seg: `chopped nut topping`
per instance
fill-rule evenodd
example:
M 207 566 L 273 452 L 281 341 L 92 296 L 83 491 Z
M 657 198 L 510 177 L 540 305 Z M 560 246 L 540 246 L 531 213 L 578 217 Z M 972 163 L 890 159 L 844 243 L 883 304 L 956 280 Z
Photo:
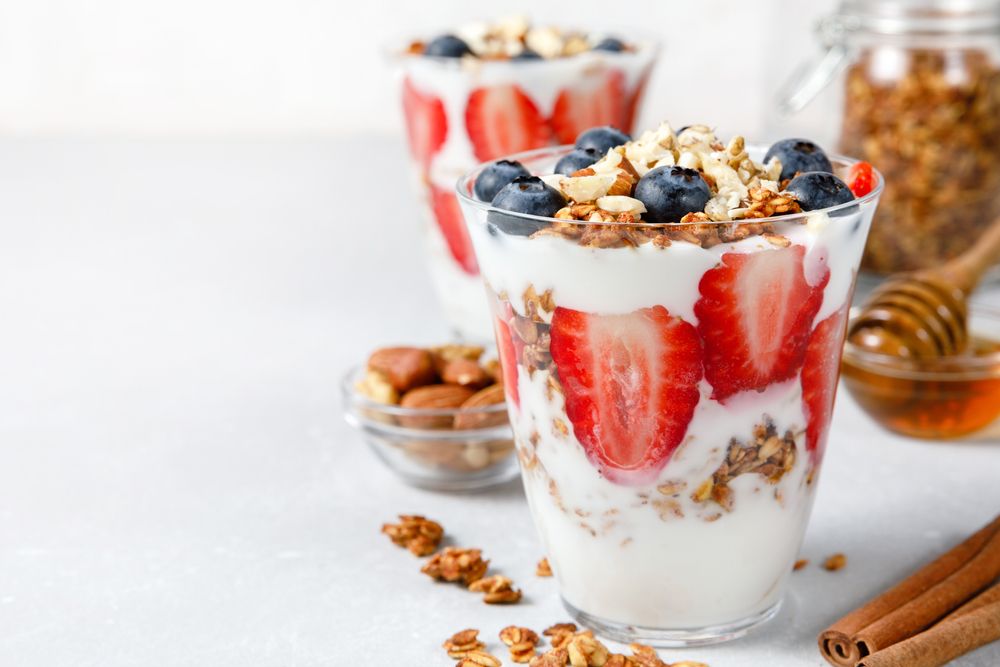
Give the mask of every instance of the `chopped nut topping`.
M 796 455 L 796 444 L 794 434 L 790 431 L 779 437 L 773 421 L 765 415 L 765 422 L 754 427 L 753 442 L 745 445 L 733 437 L 730 443 L 726 458 L 719 466 L 710 479 L 704 481 L 692 495 L 691 499 L 697 503 L 703 503 L 711 499 L 729 513 L 733 507 L 732 492 L 728 485 L 731 480 L 743 474 L 758 474 L 765 478 L 768 483 L 775 484 L 794 466 Z
M 541 577 L 551 577 L 553 573 L 547 558 L 543 557 L 537 564 L 536 569 L 536 576 Z
M 809 559 L 797 559 L 793 566 L 793 571 L 798 571 L 804 569 L 809 563 Z
M 485 648 L 485 644 L 477 639 L 478 629 L 467 629 L 456 633 L 442 644 L 450 657 L 458 659 L 466 657 L 470 652 L 480 650 Z
M 461 581 L 467 585 L 474 583 L 483 577 L 489 564 L 489 560 L 482 560 L 480 549 L 465 549 L 453 547 L 447 547 L 442 551 L 437 553 L 422 567 L 421 571 L 434 579 L 451 582 Z
M 400 524 L 383 524 L 382 532 L 390 537 L 393 543 L 406 548 L 416 556 L 426 556 L 432 554 L 436 549 L 442 538 L 444 532 L 441 525 L 422 516 L 416 515 L 399 515 Z
M 847 562 L 847 558 L 845 554 L 841 553 L 837 553 L 830 556 L 823 562 L 823 568 L 829 571 L 838 571 L 844 568 Z
M 511 656 L 512 661 L 516 663 L 528 663 L 535 655 L 535 648 L 539 641 L 538 635 L 533 631 L 527 628 L 515 626 L 509 626 L 500 631 L 499 637 L 504 644 L 508 646 Z
M 514 589 L 512 580 L 501 575 L 494 575 L 484 578 L 480 578 L 468 585 L 469 591 L 484 593 L 483 601 L 489 604 L 511 604 L 520 601 L 522 594 L 520 590 Z

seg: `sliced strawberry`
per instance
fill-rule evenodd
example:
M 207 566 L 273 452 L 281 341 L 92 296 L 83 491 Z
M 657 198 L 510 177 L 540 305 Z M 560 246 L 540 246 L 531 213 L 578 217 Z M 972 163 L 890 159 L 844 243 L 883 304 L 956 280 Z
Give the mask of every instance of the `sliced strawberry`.
M 430 94 L 423 93 L 413 86 L 408 77 L 403 84 L 403 104 L 409 144 L 412 156 L 421 163 L 425 170 L 429 167 L 431 159 L 444 144 L 447 134 L 447 117 L 442 100 Z
M 720 264 L 703 275 L 699 285 L 701 297 L 695 304 L 699 332 L 705 345 L 705 377 L 714 389 L 712 398 L 722 401 L 739 392 L 751 390 L 762 391 L 771 384 L 792 378 L 801 366 L 813 320 L 822 303 L 823 289 L 829 278 L 829 270 L 823 265 L 819 284 L 809 285 L 803 273 L 804 248 L 798 245 L 784 248 L 744 253 L 727 253 L 722 256 Z
M 872 165 L 867 162 L 859 162 L 852 165 L 848 173 L 847 184 L 855 197 L 861 197 L 872 191 L 875 179 Z
M 585 78 L 571 88 L 563 89 L 557 97 L 550 122 L 559 143 L 566 144 L 573 143 L 581 132 L 595 126 L 610 125 L 623 130 L 629 121 L 626 108 L 628 103 L 624 91 L 624 74 L 618 70 L 609 70 L 595 73 Z
M 473 91 L 468 100 L 465 116 L 468 134 L 477 158 L 484 161 L 515 153 L 545 146 L 549 140 L 549 131 L 541 114 L 532 100 L 516 84 L 479 88 Z
M 473 275 L 478 275 L 478 267 L 470 237 L 464 223 L 462 212 L 456 196 L 453 191 L 431 185 L 431 193 L 433 212 L 439 228 L 453 257 L 466 274 Z
M 816 464 L 820 461 L 825 448 L 829 424 L 833 410 L 846 327 L 848 307 L 846 303 L 842 308 L 819 323 L 813 332 L 806 349 L 801 376 L 803 407 L 807 421 L 806 438 L 806 446 Z
M 500 317 L 496 317 L 494 323 L 495 336 L 497 344 L 499 360 L 501 367 L 505 397 L 510 403 L 519 408 L 519 400 L 517 354 L 509 324 Z
M 621 315 L 598 315 L 557 307 L 551 323 L 551 352 L 565 396 L 566 413 L 589 460 L 607 479 L 619 484 L 644 484 L 654 480 L 683 439 L 700 397 L 698 384 L 702 376 L 702 353 L 696 330 L 691 324 L 669 314 L 663 306 L 656 306 Z

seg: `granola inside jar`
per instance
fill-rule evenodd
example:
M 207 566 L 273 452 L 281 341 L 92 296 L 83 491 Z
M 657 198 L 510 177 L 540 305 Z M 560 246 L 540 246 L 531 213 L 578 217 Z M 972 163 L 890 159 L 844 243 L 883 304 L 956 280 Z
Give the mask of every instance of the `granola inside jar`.
M 821 122 L 839 134 L 830 139 L 842 153 L 857 156 L 875 165 L 886 177 L 885 191 L 867 244 L 862 267 L 873 273 L 886 273 L 924 268 L 948 260 L 970 247 L 1000 211 L 1000 1 L 978 0 L 957 3 L 944 0 L 844 0 L 837 13 L 823 21 L 818 32 L 828 49 L 822 59 L 781 93 L 779 104 L 784 116 L 806 122 Z M 823 120 L 815 107 L 825 110 Z

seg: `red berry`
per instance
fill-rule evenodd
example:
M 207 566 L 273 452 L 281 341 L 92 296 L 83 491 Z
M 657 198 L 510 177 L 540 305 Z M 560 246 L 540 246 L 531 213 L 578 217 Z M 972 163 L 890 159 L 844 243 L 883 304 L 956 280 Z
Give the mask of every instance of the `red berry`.
M 517 85 L 501 85 L 476 89 L 470 94 L 465 113 L 466 127 L 476 157 L 483 161 L 493 160 L 510 154 L 546 146 L 550 135 L 544 119 L 531 99 Z
M 616 70 L 595 73 L 572 88 L 563 89 L 557 97 L 550 122 L 559 143 L 566 144 L 574 143 L 580 133 L 592 127 L 608 125 L 628 131 L 631 119 L 627 116 L 629 100 L 625 97 L 623 72 Z
M 422 92 L 415 88 L 410 80 L 406 79 L 403 84 L 403 104 L 409 144 L 412 156 L 420 162 L 425 171 L 429 168 L 431 159 L 444 144 L 447 134 L 447 118 L 443 103 L 439 98 Z
M 478 275 L 478 267 L 471 240 L 464 222 L 462 212 L 455 193 L 451 190 L 441 189 L 431 185 L 431 191 L 433 212 L 439 228 L 453 257 L 466 274 L 473 275 Z
M 509 324 L 500 317 L 496 317 L 494 321 L 494 328 L 498 351 L 498 355 L 501 368 L 505 396 L 507 401 L 519 409 L 518 367 L 517 362 L 518 357 Z
M 847 185 L 855 196 L 859 198 L 871 192 L 874 187 L 875 179 L 873 169 L 871 164 L 867 162 L 859 162 L 852 165 L 848 173 Z
M 590 462 L 610 481 L 621 484 L 644 484 L 653 481 L 682 441 L 700 397 L 698 384 L 702 376 L 702 353 L 696 330 L 691 324 L 671 315 L 661 305 L 621 315 L 596 315 L 559 307 L 555 310 L 551 325 L 551 353 L 565 397 L 566 411 L 576 437 L 583 447 Z
M 846 303 L 842 308 L 819 323 L 812 334 L 806 350 L 801 376 L 803 407 L 807 421 L 806 446 L 816 464 L 821 460 L 825 447 L 829 424 L 833 410 L 846 327 L 848 307 Z
M 801 366 L 813 320 L 822 303 L 823 290 L 830 276 L 825 266 L 819 283 L 811 286 L 806 280 L 803 269 L 804 248 L 799 245 L 784 248 L 744 253 L 727 253 L 722 256 L 720 264 L 703 275 L 699 285 L 701 297 L 695 305 L 698 327 L 705 349 L 705 377 L 714 389 L 712 398 L 722 401 L 741 391 L 762 391 L 772 384 L 793 378 Z

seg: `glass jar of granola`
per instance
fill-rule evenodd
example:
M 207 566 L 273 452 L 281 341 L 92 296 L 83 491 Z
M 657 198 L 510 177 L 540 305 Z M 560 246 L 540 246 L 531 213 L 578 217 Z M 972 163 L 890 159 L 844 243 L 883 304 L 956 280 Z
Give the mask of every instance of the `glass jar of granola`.
M 966 250 L 1000 211 L 1000 0 L 842 0 L 837 12 L 821 21 L 817 31 L 826 51 L 817 61 L 803 66 L 779 93 L 777 121 L 781 133 L 820 137 L 825 127 L 828 145 L 872 163 L 886 176 L 886 187 L 863 259 L 863 268 L 878 273 L 918 269 L 940 263 Z

